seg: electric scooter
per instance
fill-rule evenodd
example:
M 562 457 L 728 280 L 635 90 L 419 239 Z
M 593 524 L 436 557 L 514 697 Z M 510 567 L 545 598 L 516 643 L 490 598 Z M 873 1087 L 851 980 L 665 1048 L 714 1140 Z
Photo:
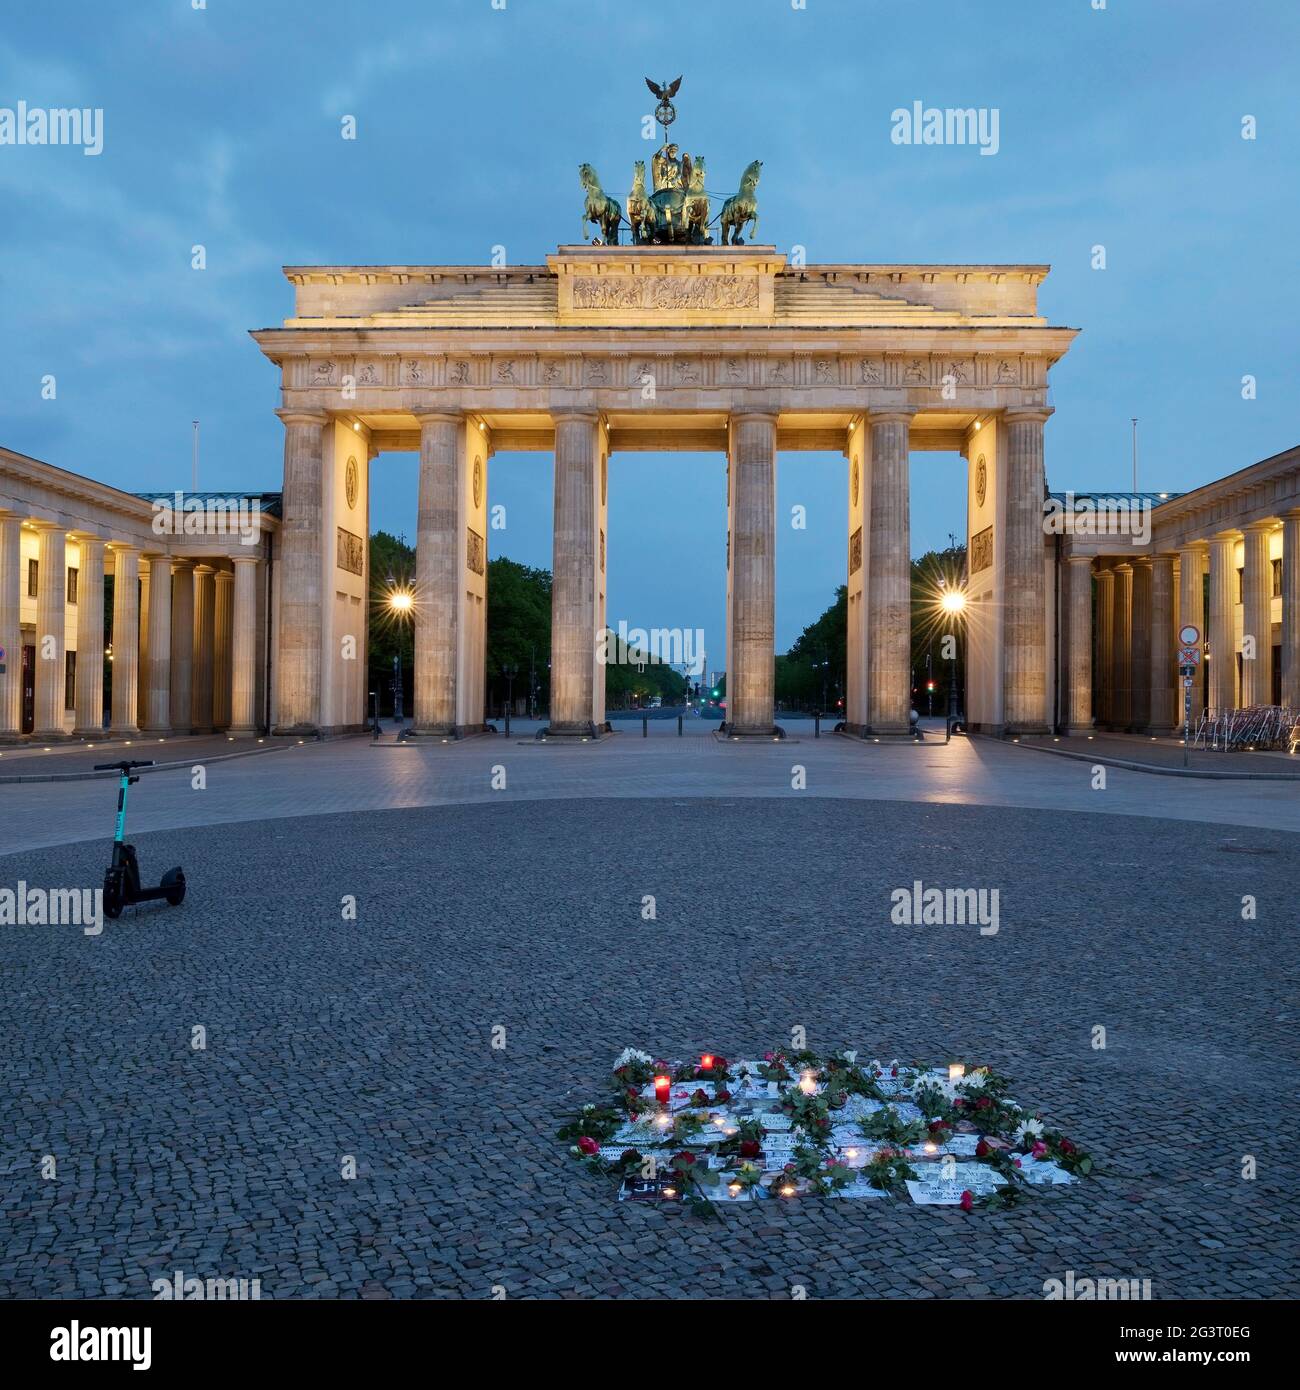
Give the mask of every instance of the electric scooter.
M 95 765 L 94 770 L 118 770 L 120 775 L 117 811 L 112 860 L 105 873 L 103 895 L 103 912 L 111 919 L 117 919 L 125 905 L 164 898 L 172 906 L 179 905 L 185 897 L 186 881 L 182 868 L 178 866 L 166 871 L 157 887 L 142 888 L 135 848 L 124 842 L 128 786 L 139 781 L 139 777 L 130 775 L 130 769 L 154 765 L 151 761 L 127 761 Z

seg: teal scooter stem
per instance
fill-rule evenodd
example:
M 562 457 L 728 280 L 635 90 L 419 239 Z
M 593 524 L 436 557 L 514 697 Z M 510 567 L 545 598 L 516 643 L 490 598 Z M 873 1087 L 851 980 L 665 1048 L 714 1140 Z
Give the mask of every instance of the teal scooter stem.
M 124 906 L 150 900 L 165 899 L 172 906 L 180 905 L 185 896 L 186 882 L 183 870 L 178 866 L 166 871 L 157 887 L 145 888 L 141 887 L 138 863 L 134 847 L 125 842 L 126 811 L 129 786 L 140 780 L 130 773 L 133 768 L 153 766 L 153 761 L 123 761 L 96 765 L 94 771 L 118 770 L 120 776 L 112 858 L 104 877 L 103 908 L 105 915 L 112 919 L 118 918 Z

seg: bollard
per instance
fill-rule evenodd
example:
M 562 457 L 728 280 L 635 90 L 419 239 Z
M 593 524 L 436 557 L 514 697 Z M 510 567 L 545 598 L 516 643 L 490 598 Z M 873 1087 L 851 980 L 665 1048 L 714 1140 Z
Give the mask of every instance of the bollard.
M 815 732 L 814 733 L 815 738 L 820 738 L 820 713 L 816 713 L 814 717 Z
M 683 736 L 683 717 L 680 713 L 677 717 L 677 731 L 679 737 Z
M 648 716 L 643 714 L 643 738 L 648 736 Z
M 510 738 L 510 710 L 507 704 L 504 715 L 505 737 Z

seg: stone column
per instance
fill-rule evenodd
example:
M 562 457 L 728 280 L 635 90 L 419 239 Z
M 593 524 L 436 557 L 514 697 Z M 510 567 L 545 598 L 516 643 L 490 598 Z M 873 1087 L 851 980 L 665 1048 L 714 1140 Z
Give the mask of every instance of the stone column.
M 35 694 L 34 735 L 38 738 L 62 737 L 64 733 L 66 558 L 65 532 L 61 527 L 43 523 L 39 528 L 38 587 L 35 640 Z
M 1300 509 L 1292 509 L 1285 514 L 1283 536 L 1281 659 L 1282 672 L 1282 703 L 1292 709 L 1300 709 Z
M 1154 556 L 1151 573 L 1149 660 L 1149 686 L 1150 698 L 1149 729 L 1152 734 L 1164 736 L 1171 734 L 1178 719 L 1175 703 L 1175 679 L 1177 670 L 1172 642 L 1174 583 L 1174 559 L 1171 553 Z
M 1096 665 L 1098 693 L 1096 722 L 1107 726 L 1112 722 L 1114 705 L 1114 636 L 1115 574 L 1111 568 L 1102 568 L 1097 571 L 1096 648 Z
M 1068 641 L 1066 731 L 1069 736 L 1081 736 L 1092 732 L 1093 613 L 1091 557 L 1084 555 L 1071 555 L 1067 562 L 1067 637 Z
M 111 730 L 115 735 L 132 736 L 138 733 L 139 641 L 138 577 L 140 551 L 131 545 L 115 544 L 113 548 L 114 574 L 114 593 L 112 626 L 113 668 L 111 703 Z
M 1231 710 L 1236 706 L 1235 647 L 1235 533 L 1220 533 L 1211 540 L 1209 558 L 1210 591 L 1209 596 L 1210 684 L 1210 707 L 1216 710 Z
M 598 471 L 598 416 L 593 412 L 554 412 L 555 434 L 550 732 L 561 735 L 591 735 L 595 732 L 594 705 L 596 606 Z
M 137 669 L 138 684 L 137 693 L 137 713 L 139 724 L 143 728 L 147 707 L 147 687 L 151 568 L 147 557 L 143 557 L 146 562 L 139 567 L 139 639 Z
M 5 652 L 0 664 L 0 739 L 16 737 L 21 733 L 22 699 L 22 665 L 20 611 L 22 588 L 21 541 L 21 517 L 6 511 L 0 511 L 0 646 Z
M 1270 540 L 1275 524 L 1272 520 L 1247 525 L 1244 535 L 1244 569 L 1242 585 L 1243 621 L 1242 705 L 1272 704 L 1272 570 L 1270 556 Z M 1254 656 L 1249 658 L 1250 643 L 1245 640 L 1254 637 Z
M 326 411 L 280 409 L 277 413 L 286 427 L 279 574 L 279 629 L 277 673 L 277 733 L 315 732 L 319 725 L 322 659 L 323 605 L 328 597 L 323 591 L 323 429 L 329 419 Z
M 1133 567 L 1125 562 L 1114 566 L 1115 580 L 1112 659 L 1113 673 L 1111 722 L 1117 729 L 1127 730 L 1132 721 L 1132 615 Z
M 1183 547 L 1179 553 L 1179 587 L 1177 627 L 1180 629 L 1190 623 L 1199 629 L 1203 654 L 1208 633 L 1204 583 L 1208 548 L 1205 542 L 1199 541 Z M 1193 718 L 1197 718 L 1206 701 L 1208 675 L 1202 656 L 1202 664 L 1195 676 L 1192 691 L 1192 706 Z M 1184 704 L 1180 702 L 1177 717 L 1181 723 L 1184 716 Z M 1178 700 L 1182 701 L 1183 693 L 1180 681 Z
M 141 717 L 143 731 L 154 736 L 165 736 L 171 729 L 170 706 L 172 615 L 172 562 L 169 556 L 148 556 L 150 579 L 149 631 L 144 686 L 146 694 Z
M 190 723 L 195 733 L 206 734 L 213 732 L 213 671 L 215 636 L 215 595 L 214 572 L 211 566 L 200 564 L 195 568 L 193 630 L 193 655 Z
M 906 734 L 910 729 L 911 691 L 911 606 L 909 456 L 911 411 L 871 414 L 871 475 L 867 597 L 869 725 L 874 734 Z
M 1043 434 L 1050 408 L 1010 409 L 1003 413 L 1008 432 L 1005 504 L 1004 631 L 1004 716 L 1008 732 L 1046 732 L 1046 666 L 1047 660 L 1043 504 L 1046 493 Z
M 192 709 L 194 601 L 194 567 L 192 561 L 179 561 L 173 567 L 172 599 L 170 707 L 169 720 L 173 733 L 188 734 L 191 729 Z
M 250 734 L 256 729 L 256 670 L 258 558 L 254 556 L 234 556 L 233 561 L 234 568 L 231 649 L 231 733 Z
M 75 711 L 74 734 L 97 739 L 103 735 L 104 692 L 103 687 L 104 643 L 104 542 L 97 537 L 81 535 L 78 539 L 80 554 L 78 585 Z
M 214 574 L 215 594 L 215 605 L 212 698 L 212 719 L 215 730 L 226 730 L 231 722 L 231 692 L 233 572 L 222 569 Z
M 732 572 L 731 662 L 734 669 L 727 672 L 727 733 L 739 736 L 772 736 L 774 729 L 774 694 L 776 415 L 767 412 L 735 413 L 731 419 L 730 444 L 733 475 L 730 523 Z
M 1145 730 L 1150 721 L 1150 662 L 1151 658 L 1152 560 L 1148 557 L 1139 557 L 1133 561 L 1133 588 L 1131 618 L 1131 663 L 1130 667 L 1131 697 L 1130 725 L 1136 730 Z
M 458 412 L 419 414 L 420 440 L 414 629 L 414 714 L 412 728 L 415 734 L 451 736 L 455 734 L 457 705 L 456 691 L 460 573 L 458 466 L 463 418 Z

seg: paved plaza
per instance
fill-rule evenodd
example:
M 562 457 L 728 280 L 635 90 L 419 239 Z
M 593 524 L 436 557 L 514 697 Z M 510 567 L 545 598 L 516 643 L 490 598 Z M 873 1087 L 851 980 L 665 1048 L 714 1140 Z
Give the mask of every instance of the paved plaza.
M 5 995 L 0 1296 L 150 1296 L 151 1281 L 174 1274 L 261 1279 L 262 1297 L 564 1297 L 789 1297 L 797 1284 L 811 1296 L 1041 1298 L 1048 1278 L 1150 1277 L 1155 1297 L 1282 1297 L 1296 1291 L 1295 1228 L 1280 1112 L 1295 1030 L 1294 890 L 1300 794 L 1294 784 L 1186 780 L 1113 770 L 1097 791 L 1091 766 L 988 740 L 891 747 L 823 737 L 738 749 L 672 723 L 580 748 L 536 747 L 505 737 L 411 749 L 342 740 L 210 765 L 202 792 L 188 769 L 148 774 L 135 789 L 130 828 L 147 878 L 182 862 L 192 885 L 183 907 L 132 910 L 94 939 L 75 927 L 6 927 L 0 939 Z M 867 1056 L 988 1062 L 1096 1157 L 1104 1175 L 1002 1214 L 813 1199 L 726 1209 L 723 1224 L 619 1203 L 551 1137 L 563 1113 L 600 1094 L 620 1048 L 750 1055 L 786 1041 L 798 1025 L 818 1050 L 854 1044 Z M 0 885 L 97 886 L 111 833 L 112 783 L 74 781 L 1 786 Z M 1000 930 L 890 924 L 890 891 L 914 882 L 1000 889 Z M 791 790 L 793 766 L 805 767 L 807 790 Z

